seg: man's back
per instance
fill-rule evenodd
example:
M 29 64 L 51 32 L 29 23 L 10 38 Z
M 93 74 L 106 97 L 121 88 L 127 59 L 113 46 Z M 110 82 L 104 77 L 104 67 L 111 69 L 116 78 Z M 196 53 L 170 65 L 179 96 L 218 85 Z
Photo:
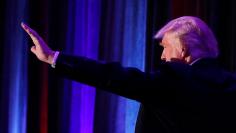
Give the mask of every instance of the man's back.
M 231 132 L 236 132 L 236 104 L 235 106 L 236 98 L 236 90 L 235 77 L 229 73 L 221 69 L 217 66 L 215 61 L 211 59 L 202 59 L 194 64 L 193 66 L 185 65 L 181 63 L 165 63 L 162 67 L 161 71 L 166 71 L 171 75 L 166 75 L 171 77 L 168 84 L 166 82 L 166 89 L 171 91 L 163 96 L 163 101 L 157 101 L 161 99 L 152 97 L 153 98 L 144 102 L 140 109 L 139 116 L 136 127 L 136 132 L 139 133 L 153 132 L 160 133 L 191 133 L 214 132 L 222 132 L 226 133 Z M 156 85 L 156 89 L 161 86 Z M 165 97 L 169 100 L 164 101 Z

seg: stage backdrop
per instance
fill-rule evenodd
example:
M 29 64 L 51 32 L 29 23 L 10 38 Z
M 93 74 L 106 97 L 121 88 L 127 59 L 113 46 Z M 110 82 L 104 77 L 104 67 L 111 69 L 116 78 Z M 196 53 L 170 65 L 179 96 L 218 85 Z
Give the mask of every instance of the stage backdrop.
M 138 67 L 140 69 L 147 72 L 152 71 L 158 68 L 160 54 L 161 50 L 153 40 L 153 36 L 159 28 L 163 26 L 168 20 L 185 15 L 191 15 L 198 16 L 207 22 L 214 32 L 219 42 L 220 54 L 219 61 L 227 69 L 234 72 L 236 67 L 235 30 L 236 32 L 235 23 L 236 14 L 234 0 L 227 1 L 217 0 L 126 0 L 0 0 L 0 7 L 0 84 L 0 133 L 7 133 L 105 133 L 133 133 L 139 107 L 139 103 L 95 88 L 54 75 L 50 66 L 39 61 L 36 58 L 29 50 L 33 43 L 19 25 L 23 21 L 28 24 L 41 35 L 52 49 L 75 55 L 80 55 L 100 61 L 117 61 L 126 66 Z

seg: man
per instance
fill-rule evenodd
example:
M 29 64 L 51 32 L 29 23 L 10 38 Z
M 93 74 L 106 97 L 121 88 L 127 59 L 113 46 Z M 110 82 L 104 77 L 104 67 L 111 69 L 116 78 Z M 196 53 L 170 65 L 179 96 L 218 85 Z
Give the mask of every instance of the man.
M 134 68 L 124 68 L 118 63 L 100 63 L 96 61 L 82 57 L 76 57 L 67 55 L 51 50 L 39 35 L 33 30 L 26 25 L 22 24 L 23 29 L 29 34 L 35 45 L 31 49 L 38 59 L 52 65 L 55 72 L 63 76 L 107 91 L 139 101 L 142 105 L 140 110 L 136 128 L 136 133 L 201 133 L 206 132 L 210 133 L 217 132 L 227 133 L 232 132 L 236 132 L 236 109 L 235 105 L 236 99 L 236 91 L 235 76 L 224 70 L 219 67 L 216 60 L 218 53 L 217 42 L 212 32 L 203 21 L 196 17 L 184 16 L 171 21 L 162 28 L 154 37 L 160 41 L 160 45 L 164 47 L 161 59 L 166 62 L 160 65 L 159 71 L 151 73 L 146 73 Z

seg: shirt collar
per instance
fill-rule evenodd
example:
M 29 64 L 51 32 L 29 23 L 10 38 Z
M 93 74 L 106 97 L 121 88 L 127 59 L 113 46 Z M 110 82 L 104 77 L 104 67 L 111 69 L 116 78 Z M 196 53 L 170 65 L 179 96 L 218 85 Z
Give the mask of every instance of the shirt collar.
M 192 62 L 189 64 L 192 65 L 201 59 L 203 58 L 198 58 L 196 59 Z

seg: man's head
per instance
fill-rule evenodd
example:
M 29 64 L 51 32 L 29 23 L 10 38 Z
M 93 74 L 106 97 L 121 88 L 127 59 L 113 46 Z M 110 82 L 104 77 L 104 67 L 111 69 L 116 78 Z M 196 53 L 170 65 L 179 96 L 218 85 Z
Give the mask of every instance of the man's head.
M 200 19 L 196 17 L 188 16 L 184 16 L 173 20 L 168 23 L 162 28 L 159 30 L 155 36 L 155 39 L 161 40 L 160 45 L 164 47 L 163 53 L 162 54 L 161 59 L 167 61 L 180 61 L 184 62 L 188 64 L 192 63 L 196 59 L 208 57 L 209 58 L 216 58 L 218 55 L 218 46 L 216 39 L 214 35 L 208 26 Z

